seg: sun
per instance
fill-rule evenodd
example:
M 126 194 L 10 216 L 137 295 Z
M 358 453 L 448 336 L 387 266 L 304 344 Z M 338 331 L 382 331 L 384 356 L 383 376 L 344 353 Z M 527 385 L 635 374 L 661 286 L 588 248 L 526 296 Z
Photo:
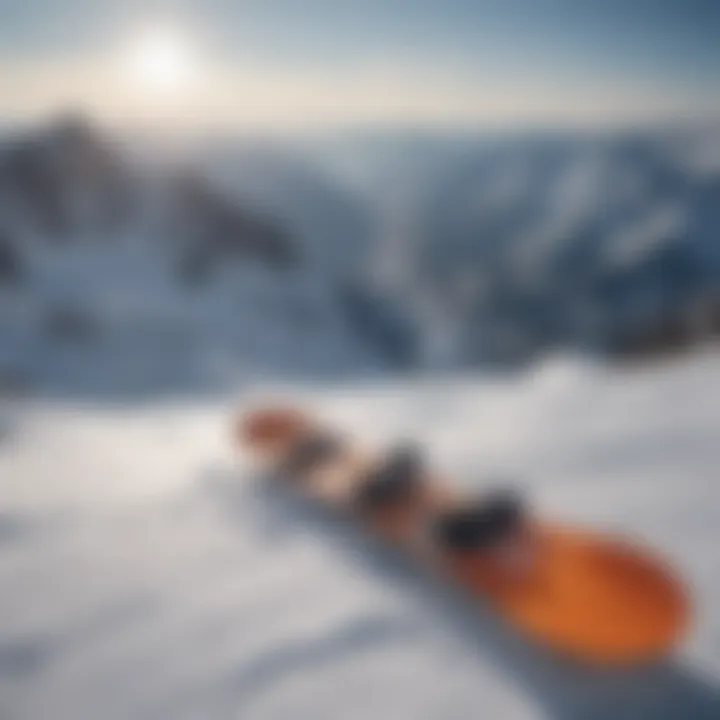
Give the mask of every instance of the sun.
M 125 75 L 128 81 L 134 85 L 150 92 L 172 93 L 180 91 L 190 83 L 194 67 L 194 60 L 190 44 L 183 34 L 174 28 L 157 26 L 143 29 L 128 44 L 123 54 Z

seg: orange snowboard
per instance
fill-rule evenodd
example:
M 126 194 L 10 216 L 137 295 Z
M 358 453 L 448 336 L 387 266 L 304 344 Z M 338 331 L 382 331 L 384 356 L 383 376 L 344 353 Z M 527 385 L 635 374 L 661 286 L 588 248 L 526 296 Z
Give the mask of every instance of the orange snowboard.
M 466 557 L 429 547 L 419 539 L 418 526 L 435 511 L 459 503 L 452 492 L 428 477 L 427 489 L 412 506 L 390 515 L 364 519 L 388 541 L 401 546 L 479 598 L 487 599 L 518 631 L 562 653 L 588 662 L 618 665 L 648 661 L 666 655 L 680 639 L 690 617 L 689 606 L 684 588 L 657 559 L 636 545 L 581 529 L 572 529 L 534 520 L 529 530 L 532 540 L 532 562 L 521 574 L 511 573 L 491 557 Z M 246 415 L 236 429 L 238 438 L 270 465 L 277 462 L 298 438 L 322 428 L 296 409 L 267 409 Z M 348 510 L 354 485 L 373 464 L 371 457 L 348 446 L 330 466 L 309 472 L 300 487 L 320 500 Z

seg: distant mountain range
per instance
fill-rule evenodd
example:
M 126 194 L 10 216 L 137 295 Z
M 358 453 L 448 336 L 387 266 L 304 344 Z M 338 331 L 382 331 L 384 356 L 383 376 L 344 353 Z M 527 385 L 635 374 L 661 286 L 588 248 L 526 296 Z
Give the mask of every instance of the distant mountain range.
M 718 329 L 720 310 L 720 132 L 695 133 L 651 133 L 604 137 L 552 138 L 496 142 L 469 153 L 429 182 L 420 201 L 414 272 L 425 293 L 430 293 L 459 329 L 457 354 L 467 361 L 524 358 L 551 345 L 575 345 L 622 353 L 685 342 Z
M 719 331 L 720 320 L 720 129 L 575 136 L 490 137 L 414 133 L 189 143 L 172 154 L 157 152 L 152 142 L 132 142 L 104 133 L 83 117 L 66 117 L 42 127 L 7 133 L 0 149 L 0 290 L 5 298 L 1 311 L 0 376 L 14 366 L 60 386 L 115 382 L 139 361 L 132 382 L 147 390 L 160 380 L 180 384 L 220 376 L 241 367 L 246 372 L 363 372 L 387 369 L 525 362 L 552 348 L 574 347 L 617 354 L 652 352 L 686 344 Z M 47 361 L 47 348 L 93 337 L 85 362 L 95 366 L 95 382 L 79 358 Z M 106 375 L 97 374 L 99 348 L 104 342 Z

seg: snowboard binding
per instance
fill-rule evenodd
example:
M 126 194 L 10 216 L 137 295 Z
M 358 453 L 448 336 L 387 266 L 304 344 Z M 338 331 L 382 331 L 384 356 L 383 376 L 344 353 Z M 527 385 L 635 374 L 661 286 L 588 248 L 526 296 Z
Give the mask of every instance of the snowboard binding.
M 401 509 L 412 505 L 423 485 L 423 461 L 419 450 L 415 445 L 406 444 L 394 448 L 382 464 L 359 481 L 353 500 L 355 505 L 361 513 L 368 514 Z
M 439 512 L 432 525 L 432 536 L 439 547 L 448 551 L 461 554 L 479 551 L 490 551 L 510 541 L 519 534 L 526 521 L 526 511 L 522 501 L 515 492 L 506 490 L 495 490 L 478 499 L 461 507 Z

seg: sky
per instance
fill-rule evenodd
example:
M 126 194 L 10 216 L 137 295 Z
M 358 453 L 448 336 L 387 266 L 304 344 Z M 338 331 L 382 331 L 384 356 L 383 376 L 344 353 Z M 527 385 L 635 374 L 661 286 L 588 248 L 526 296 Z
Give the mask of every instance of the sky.
M 246 126 L 267 128 L 386 125 L 417 126 L 601 126 L 720 118 L 720 4 L 719 0 L 223 0 L 0 0 L 0 119 L 23 119 L 79 107 L 110 121 L 168 126 L 223 128 Z

